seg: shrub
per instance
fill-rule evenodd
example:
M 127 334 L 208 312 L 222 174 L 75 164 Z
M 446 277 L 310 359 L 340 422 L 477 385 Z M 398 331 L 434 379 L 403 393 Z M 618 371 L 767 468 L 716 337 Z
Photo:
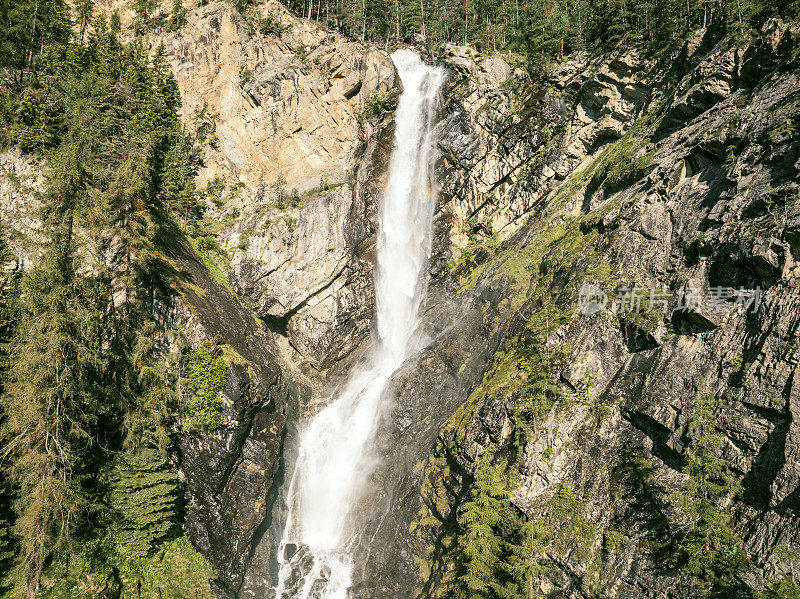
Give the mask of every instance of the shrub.
M 245 231 L 240 235 L 237 246 L 239 250 L 246 251 L 249 243 L 249 240 L 252 234 L 252 231 Z
M 266 17 L 262 17 L 259 22 L 259 29 L 263 36 L 274 36 L 281 37 L 283 30 L 280 18 L 273 10 L 270 10 Z
M 391 101 L 388 92 L 375 91 L 365 102 L 363 114 L 368 119 L 381 117 L 391 107 Z
M 219 412 L 221 404 L 220 393 L 226 383 L 228 367 L 224 359 L 220 356 L 213 355 L 206 346 L 188 351 L 185 357 L 185 369 L 188 381 L 189 400 L 185 408 L 186 419 L 183 427 L 188 431 L 216 429 L 222 427 L 222 420 Z
M 253 73 L 251 69 L 243 67 L 240 72 L 240 85 L 243 87 L 247 85 L 251 81 L 253 77 Z

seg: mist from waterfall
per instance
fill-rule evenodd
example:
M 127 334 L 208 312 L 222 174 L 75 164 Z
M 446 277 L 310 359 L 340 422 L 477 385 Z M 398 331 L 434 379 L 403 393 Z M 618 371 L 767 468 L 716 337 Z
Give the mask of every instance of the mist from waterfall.
M 427 65 L 412 50 L 398 50 L 392 56 L 404 88 L 396 110 L 394 149 L 390 160 L 387 187 L 380 201 L 377 252 L 374 277 L 376 300 L 375 324 L 376 334 L 365 363 L 353 370 L 345 384 L 334 393 L 329 404 L 316 415 L 301 432 L 298 458 L 288 492 L 288 516 L 278 556 L 280 568 L 276 596 L 295 599 L 345 599 L 351 582 L 352 564 L 350 551 L 354 536 L 347 526 L 348 519 L 368 471 L 369 457 L 363 454 L 375 430 L 391 376 L 416 349 L 414 342 L 420 307 L 427 291 L 427 265 L 431 250 L 432 218 L 434 207 L 432 169 L 434 159 L 432 133 L 438 92 L 444 77 L 444 69 Z

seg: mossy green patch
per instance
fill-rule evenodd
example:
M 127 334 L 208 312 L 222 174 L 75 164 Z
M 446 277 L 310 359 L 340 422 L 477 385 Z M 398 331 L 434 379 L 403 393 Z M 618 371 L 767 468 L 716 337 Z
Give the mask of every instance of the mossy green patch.
M 204 265 L 214 279 L 229 290 L 231 290 L 227 277 L 219 264 L 227 263 L 228 258 L 227 254 L 219 245 L 215 238 L 211 235 L 205 235 L 201 237 L 188 236 L 189 241 L 200 257 Z
M 556 191 L 555 197 L 567 201 L 578 192 L 591 184 L 595 190 L 605 188 L 612 190 L 620 189 L 642 177 L 650 169 L 654 156 L 654 150 L 644 151 L 647 144 L 645 138 L 646 132 L 656 128 L 663 117 L 665 102 L 661 101 L 655 104 L 652 109 L 638 119 L 625 134 L 616 141 L 610 144 L 583 170 L 573 172 Z
M 163 543 L 154 554 L 144 559 L 132 559 L 121 555 L 116 551 L 113 539 L 103 539 L 87 544 L 84 555 L 72 556 L 69 561 L 52 563 L 45 573 L 43 588 L 38 596 L 44 599 L 61 599 L 96 598 L 100 590 L 112 576 L 112 571 L 116 569 L 122 586 L 123 597 L 135 597 L 143 599 L 212 599 L 213 595 L 208 582 L 215 577 L 213 571 L 207 560 L 194 549 L 184 533 L 172 540 Z
M 584 502 L 575 496 L 573 489 L 566 484 L 562 484 L 547 502 L 544 509 L 545 513 L 543 518 L 551 532 L 549 541 L 549 545 L 558 553 L 565 556 L 571 552 L 576 553 L 575 560 L 579 562 L 586 562 L 590 556 L 592 544 L 597 533 L 595 526 L 586 517 Z
M 769 582 L 769 587 L 764 591 L 755 594 L 756 599 L 800 599 L 800 585 L 790 580 L 772 578 Z

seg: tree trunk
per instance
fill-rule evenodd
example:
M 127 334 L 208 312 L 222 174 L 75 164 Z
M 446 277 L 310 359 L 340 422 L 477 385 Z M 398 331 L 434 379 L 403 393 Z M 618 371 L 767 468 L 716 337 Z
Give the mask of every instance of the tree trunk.
M 468 44 L 467 43 L 468 27 L 468 0 L 464 0 L 465 20 L 464 41 L 464 45 Z
M 396 23 L 396 38 L 399 43 L 400 37 L 400 7 L 399 0 L 395 0 Z

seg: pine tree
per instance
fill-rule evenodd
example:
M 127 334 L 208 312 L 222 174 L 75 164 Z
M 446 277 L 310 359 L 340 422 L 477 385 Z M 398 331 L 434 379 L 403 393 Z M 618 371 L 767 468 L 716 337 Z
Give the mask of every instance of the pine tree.
M 28 88 L 19 96 L 11 137 L 23 153 L 41 156 L 58 143 L 60 114 L 63 109 L 58 98 L 48 94 L 47 90 L 40 88 Z
M 176 31 L 182 27 L 186 22 L 186 12 L 183 6 L 182 0 L 174 0 L 170 16 L 168 31 Z
M 87 476 L 95 437 L 94 427 L 103 408 L 101 381 L 104 367 L 99 315 L 81 278 L 77 276 L 77 261 L 74 215 L 81 190 L 81 144 L 76 144 L 52 162 L 43 231 L 47 236 L 42 255 L 25 281 L 26 310 L 19 328 L 20 333 L 13 350 L 8 390 L 3 399 L 3 410 L 7 419 L 3 427 L 3 437 L 13 459 L 10 469 L 11 478 L 18 490 L 17 498 L 15 532 L 20 541 L 21 560 L 25 573 L 25 592 L 31 598 L 38 590 L 45 561 L 52 552 L 67 548 L 87 503 L 83 483 Z
M 547 537 L 545 528 L 538 522 L 525 520 L 514 507 L 507 503 L 504 509 L 503 517 L 497 529 L 502 540 L 503 556 L 497 577 L 500 582 L 496 592 L 499 599 L 527 599 L 534 596 L 534 576 L 539 570 L 538 559 L 544 552 L 544 544 Z
M 18 318 L 19 303 L 18 299 L 19 291 L 19 275 L 15 272 L 3 272 L 3 268 L 16 259 L 6 240 L 0 234 L 0 396 L 2 396 L 8 368 L 8 353 L 15 329 L 15 325 Z
M 140 453 L 124 453 L 117 457 L 110 478 L 110 503 L 115 515 L 115 536 L 126 557 L 140 559 L 147 557 L 157 545 L 170 537 L 176 530 L 178 522 L 178 503 L 177 476 L 171 472 L 162 451 L 148 450 Z
M 0 593 L 5 593 L 6 578 L 12 567 L 14 558 L 16 554 L 16 544 L 13 533 L 13 515 L 12 508 L 13 498 L 5 480 L 0 483 Z
M 143 556 L 172 534 L 178 519 L 177 504 L 178 486 L 167 459 L 170 432 L 177 415 L 176 375 L 165 361 L 159 343 L 163 337 L 151 317 L 154 293 L 162 286 L 158 246 L 163 226 L 171 226 L 166 209 L 194 210 L 196 205 L 193 177 L 198 159 L 176 116 L 180 98 L 162 47 L 151 62 L 142 44 L 125 46 L 116 39 L 115 27 L 98 18 L 86 44 L 54 41 L 40 52 L 55 58 L 37 73 L 19 106 L 16 127 L 19 139 L 47 161 L 47 192 L 43 197 L 40 256 L 25 276 L 19 325 L 12 352 L 0 410 L 4 467 L 0 497 L 0 567 L 11 548 L 5 531 L 12 525 L 27 596 L 36 594 L 47 560 L 65 565 L 74 551 L 83 551 L 87 524 L 104 523 L 102 504 L 111 506 L 113 537 L 129 556 Z M 0 290 L 0 338 L 5 334 L 4 291 Z M 5 511 L 11 491 L 14 497 L 14 517 Z
M 548 72 L 549 66 L 555 57 L 560 57 L 569 52 L 573 49 L 570 41 L 573 35 L 573 28 L 567 13 L 566 6 L 561 6 L 553 0 L 531 0 L 523 4 L 521 19 L 524 25 L 516 30 L 514 37 L 514 46 L 528 58 L 530 71 L 540 77 Z
M 17 86 L 21 88 L 34 82 L 39 68 L 44 65 L 43 55 L 53 45 L 64 45 L 70 36 L 69 10 L 63 0 L 0 0 L 0 67 L 7 69 L 6 73 L 12 77 Z
M 155 13 L 158 7 L 158 0 L 134 0 L 133 7 L 136 16 L 135 27 L 135 31 L 137 34 L 141 34 L 148 30 L 153 24 Z
M 19 277 L 14 273 L 0 273 L 0 398 L 5 393 L 6 381 L 9 366 L 8 353 L 18 317 L 18 309 Z M 14 540 L 12 526 L 13 521 L 12 500 L 12 491 L 4 472 L 0 471 L 0 594 L 4 593 L 4 580 L 12 564 L 16 551 L 16 544 Z M 4 238 L 0 234 L 0 269 L 13 260 L 14 256 Z M 2 408 L 0 406 L 0 430 L 4 419 Z
M 488 599 L 496 596 L 497 583 L 495 574 L 500 570 L 502 559 L 502 541 L 497 530 L 502 521 L 504 512 L 504 502 L 507 498 L 500 466 L 491 464 L 493 456 L 492 451 L 485 451 L 478 459 L 473 485 L 459 521 L 462 531 L 458 539 L 458 563 L 454 596 L 460 599 Z
M 79 0 L 75 6 L 77 19 L 77 23 L 79 30 L 79 38 L 82 44 L 85 37 L 86 31 L 92 20 L 92 14 L 94 6 L 93 0 Z
M 732 585 L 736 575 L 748 568 L 749 563 L 741 542 L 731 525 L 731 515 L 725 508 L 725 503 L 741 492 L 741 485 L 725 460 L 718 456 L 722 448 L 723 436 L 716 428 L 715 410 L 719 402 L 712 392 L 698 394 L 688 432 L 690 441 L 683 455 L 684 463 L 683 472 L 688 475 L 688 480 L 680 491 L 672 496 L 682 516 L 682 522 L 676 523 L 675 550 L 678 563 L 682 570 L 696 577 L 703 593 L 720 592 Z
M 553 380 L 551 375 L 547 357 L 537 345 L 525 345 L 519 363 L 521 370 L 528 375 L 515 408 L 513 416 L 514 424 L 514 443 L 517 461 L 522 459 L 526 441 L 537 422 L 543 421 L 547 416 L 555 403 L 565 397 L 563 391 Z
M 543 551 L 546 538 L 545 530 L 537 522 L 530 522 L 511 504 L 501 462 L 494 464 L 494 449 L 488 449 L 478 458 L 474 481 L 458 522 L 461 530 L 457 538 L 455 576 L 450 589 L 452 596 L 458 599 L 521 599 L 533 596 L 533 576 L 537 569 L 537 559 Z
M 166 211 L 176 216 L 186 228 L 197 221 L 203 215 L 203 206 L 197 197 L 194 182 L 194 177 L 200 160 L 187 135 L 183 134 L 169 149 L 164 157 L 159 201 Z

